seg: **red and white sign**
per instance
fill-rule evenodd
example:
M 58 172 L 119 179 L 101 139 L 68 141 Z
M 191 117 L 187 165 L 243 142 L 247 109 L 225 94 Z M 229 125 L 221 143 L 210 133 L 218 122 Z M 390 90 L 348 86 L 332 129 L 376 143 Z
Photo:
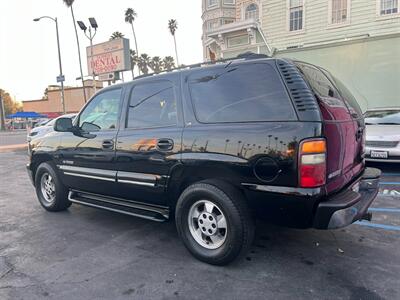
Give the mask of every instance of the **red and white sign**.
M 113 40 L 107 42 L 87 47 L 87 51 L 88 73 L 90 75 L 94 74 L 97 75 L 114 72 L 131 70 L 131 65 L 129 49 L 129 40 L 124 38 Z

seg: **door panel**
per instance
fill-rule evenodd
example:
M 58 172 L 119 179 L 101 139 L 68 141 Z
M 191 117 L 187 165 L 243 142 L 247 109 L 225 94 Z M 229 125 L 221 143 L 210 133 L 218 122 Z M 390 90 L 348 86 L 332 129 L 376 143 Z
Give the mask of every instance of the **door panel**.
M 79 130 L 74 133 L 65 133 L 61 138 L 60 148 L 57 151 L 58 163 L 58 167 L 61 172 L 62 180 L 68 188 L 113 196 L 117 188 L 116 179 L 115 150 L 116 137 L 121 107 L 121 88 L 102 91 L 92 99 L 82 111 L 78 117 L 75 124 Z
M 174 166 L 179 164 L 179 154 L 181 150 L 181 140 L 182 132 L 179 99 L 179 78 L 169 75 L 167 80 L 150 80 L 133 86 L 127 98 L 126 103 L 124 128 L 120 129 L 117 139 L 116 150 L 116 160 L 118 191 L 118 196 L 125 199 L 163 205 L 167 204 L 166 187 L 170 173 Z
M 116 161 L 118 173 L 118 191 L 119 197 L 139 201 L 162 205 L 166 203 L 165 189 L 172 168 L 180 162 L 176 154 L 180 153 L 181 147 L 181 131 L 174 127 L 172 128 L 148 129 L 129 129 L 121 131 L 118 136 Z M 160 139 L 168 139 L 174 142 L 172 149 L 163 149 L 156 145 Z

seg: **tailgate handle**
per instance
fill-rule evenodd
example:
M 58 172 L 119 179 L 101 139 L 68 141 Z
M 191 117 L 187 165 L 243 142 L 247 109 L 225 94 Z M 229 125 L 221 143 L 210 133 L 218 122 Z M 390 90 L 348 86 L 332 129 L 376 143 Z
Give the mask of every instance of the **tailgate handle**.
M 173 149 L 174 144 L 172 140 L 170 139 L 159 139 L 157 142 L 157 148 L 161 151 L 168 151 Z

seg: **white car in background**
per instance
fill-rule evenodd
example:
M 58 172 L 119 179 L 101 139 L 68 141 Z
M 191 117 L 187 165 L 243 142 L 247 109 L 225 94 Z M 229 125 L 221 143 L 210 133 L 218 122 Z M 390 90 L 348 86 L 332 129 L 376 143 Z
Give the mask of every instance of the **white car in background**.
M 400 108 L 378 108 L 369 110 L 365 113 L 366 135 L 366 160 L 369 161 L 383 162 L 400 163 Z
M 28 143 L 32 141 L 34 139 L 43 136 L 48 133 L 53 131 L 53 127 L 55 122 L 58 118 L 50 120 L 48 122 L 43 125 L 36 127 L 32 128 L 32 130 L 28 133 L 27 140 Z M 76 116 L 76 114 L 68 114 L 58 117 L 61 118 L 61 117 L 74 119 Z

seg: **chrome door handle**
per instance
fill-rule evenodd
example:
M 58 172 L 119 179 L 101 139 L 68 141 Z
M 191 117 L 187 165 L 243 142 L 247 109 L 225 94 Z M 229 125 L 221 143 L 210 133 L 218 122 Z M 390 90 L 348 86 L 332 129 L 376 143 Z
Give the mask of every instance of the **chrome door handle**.
M 112 140 L 104 140 L 102 144 L 102 148 L 105 149 L 113 149 L 114 145 L 114 141 Z
M 157 149 L 161 151 L 169 151 L 173 149 L 174 145 L 174 144 L 173 140 L 169 139 L 159 139 L 157 142 Z

